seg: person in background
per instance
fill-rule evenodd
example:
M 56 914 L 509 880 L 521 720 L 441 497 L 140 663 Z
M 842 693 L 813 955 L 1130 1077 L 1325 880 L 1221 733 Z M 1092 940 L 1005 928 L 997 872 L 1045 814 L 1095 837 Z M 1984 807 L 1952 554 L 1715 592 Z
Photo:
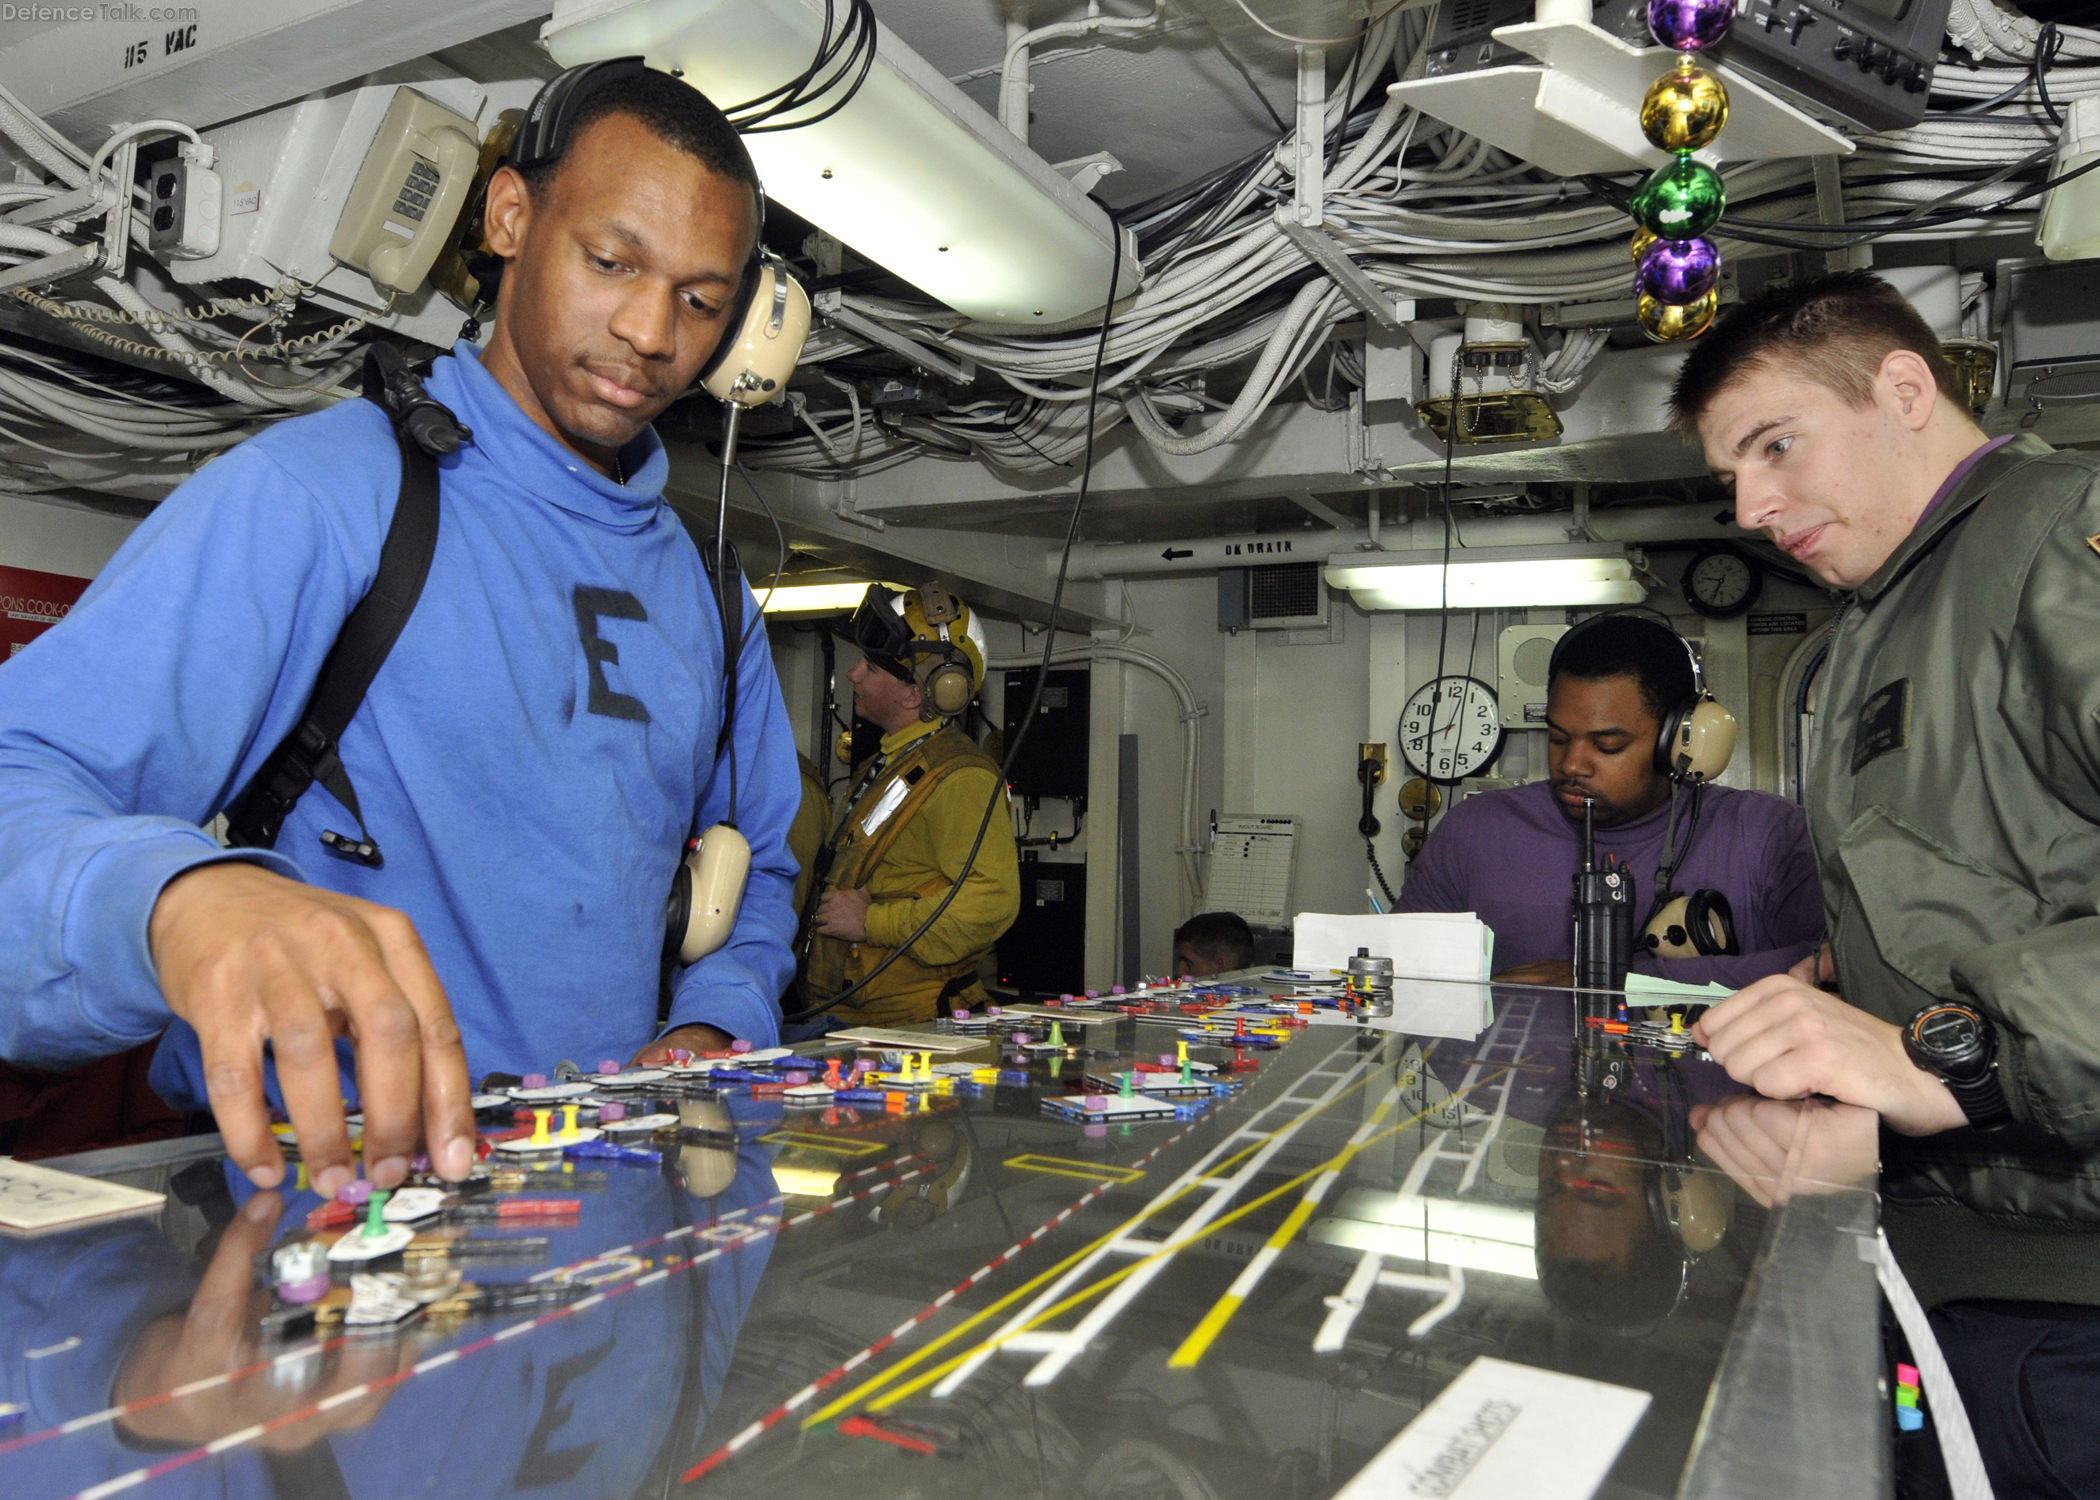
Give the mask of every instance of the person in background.
M 1578 625 L 1557 649 L 1548 690 L 1548 780 L 1464 797 L 1444 816 L 1409 869 L 1398 911 L 1475 912 L 1494 933 L 1498 981 L 1562 985 L 1571 983 L 1573 878 L 1580 866 L 1583 799 L 1593 801 L 1596 853 L 1614 855 L 1634 870 L 1639 930 L 1646 928 L 1662 886 L 1658 876 L 1670 837 L 1673 781 L 1657 766 L 1657 744 L 1665 717 L 1695 694 L 1695 678 L 1683 639 L 1654 618 L 1616 613 Z M 1739 952 L 1669 959 L 1641 949 L 1633 968 L 1691 984 L 1717 982 L 1735 987 L 1785 970 L 1814 952 L 1824 933 L 1821 897 L 1804 815 L 1794 803 L 1770 794 L 1709 784 L 1702 789 L 1696 825 L 1678 829 L 1670 891 L 1718 891 L 1727 903 Z
M 855 712 L 884 730 L 881 746 L 855 778 L 816 865 L 819 896 L 809 928 L 804 990 L 810 1006 L 849 1024 L 893 1025 L 924 1020 L 987 1002 L 979 968 L 1020 912 L 1018 851 L 1002 790 L 999 765 L 954 723 L 984 686 L 985 650 L 982 631 L 964 602 L 930 582 L 900 595 L 872 586 L 854 618 L 853 637 L 865 654 L 849 671 Z M 913 938 L 952 889 L 955 897 L 926 931 Z M 864 979 L 868 982 L 837 1005 L 830 1004 Z
M 787 835 L 788 848 L 797 862 L 798 870 L 793 896 L 798 922 L 806 919 L 810 894 L 814 884 L 817 858 L 830 827 L 830 800 L 824 780 L 817 766 L 806 756 L 798 753 L 801 793 L 800 802 Z
M 1670 397 L 1673 426 L 1701 442 L 1710 467 L 1733 492 L 1736 517 L 1851 598 L 1828 648 L 1805 795 L 1832 939 L 1826 959 L 1748 986 L 1697 1021 L 1692 1031 L 1733 1077 L 1778 1100 L 1823 1095 L 1879 1113 L 1882 1227 L 1946 1354 L 1999 1496 L 2100 1495 L 2100 1428 L 2090 1418 L 2100 1347 L 2100 788 L 2100 456 L 2055 450 L 2030 433 L 1987 440 L 1929 324 L 1886 282 L 1856 271 L 1778 287 L 1740 306 L 1690 350 Z M 1931 1447 L 1898 1442 L 1899 1455 L 1936 1463 Z
M 1200 913 L 1182 924 L 1174 933 L 1174 976 L 1204 978 L 1253 967 L 1258 962 L 1252 930 L 1243 918 L 1230 910 Z

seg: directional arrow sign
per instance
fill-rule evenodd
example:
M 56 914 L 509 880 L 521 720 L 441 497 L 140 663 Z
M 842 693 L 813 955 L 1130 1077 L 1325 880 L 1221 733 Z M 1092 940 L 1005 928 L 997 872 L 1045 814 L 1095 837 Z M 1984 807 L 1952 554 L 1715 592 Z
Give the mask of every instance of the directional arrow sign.
M 1161 555 L 1163 559 L 1170 561 L 1193 556 L 1193 549 L 1181 550 L 1175 550 L 1170 547 L 1163 550 Z

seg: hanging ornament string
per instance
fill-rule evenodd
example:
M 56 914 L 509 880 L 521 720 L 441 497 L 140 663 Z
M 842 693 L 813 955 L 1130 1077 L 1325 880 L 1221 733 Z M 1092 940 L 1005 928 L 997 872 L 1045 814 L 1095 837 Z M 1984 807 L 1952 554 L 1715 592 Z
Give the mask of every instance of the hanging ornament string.
M 1639 186 L 1629 206 L 1638 226 L 1631 245 L 1639 321 L 1649 337 L 1662 342 L 1695 339 L 1711 325 L 1717 309 L 1721 255 L 1707 234 L 1718 222 L 1726 206 L 1726 190 L 1717 172 L 1693 156 L 1717 137 L 1728 119 L 1728 94 L 1718 77 L 1699 65 L 1697 54 L 1724 38 L 1734 17 L 1733 0 L 1647 0 L 1647 21 L 1656 42 L 1677 52 L 1676 64 L 1647 90 L 1640 109 L 1640 124 L 1649 143 L 1672 156 Z

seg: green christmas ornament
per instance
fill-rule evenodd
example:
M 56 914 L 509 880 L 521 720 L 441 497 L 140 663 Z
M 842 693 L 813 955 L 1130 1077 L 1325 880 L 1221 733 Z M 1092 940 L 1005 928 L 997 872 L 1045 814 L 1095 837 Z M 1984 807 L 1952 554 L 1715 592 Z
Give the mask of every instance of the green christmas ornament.
M 1631 212 L 1638 223 L 1661 239 L 1680 240 L 1702 236 L 1718 222 L 1726 208 L 1726 191 L 1718 174 L 1686 153 L 1655 170 L 1632 196 Z

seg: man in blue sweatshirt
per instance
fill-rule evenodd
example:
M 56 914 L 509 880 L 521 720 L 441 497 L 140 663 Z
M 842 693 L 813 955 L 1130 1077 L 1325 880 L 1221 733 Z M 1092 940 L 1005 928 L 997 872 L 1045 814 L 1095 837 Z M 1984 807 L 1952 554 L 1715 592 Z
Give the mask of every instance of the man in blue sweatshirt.
M 485 354 L 464 343 L 436 363 L 427 388 L 472 431 L 472 442 L 441 462 L 442 517 L 434 559 L 417 607 L 341 740 L 340 754 L 386 863 L 376 869 L 332 855 L 318 835 L 355 825 L 319 783 L 301 799 L 271 851 L 223 849 L 203 831 L 293 726 L 345 618 L 372 583 L 400 484 L 400 456 L 385 415 L 363 400 L 285 423 L 218 459 L 171 495 L 126 543 L 69 617 L 0 670 L 0 1056 L 64 1068 L 165 1032 L 152 1079 L 171 1104 L 212 1108 L 232 1158 L 264 1188 L 284 1178 L 266 1109 L 283 1101 L 316 1189 L 329 1194 L 353 1172 L 340 1100 L 362 1094 L 366 1172 L 379 1187 L 400 1181 L 420 1137 L 443 1176 L 463 1177 L 474 1153 L 469 1075 L 775 1039 L 778 995 L 791 972 L 793 860 L 784 840 L 799 797 L 796 759 L 763 629 L 748 630 L 738 649 L 733 767 L 716 757 L 726 645 L 697 550 L 662 497 L 668 461 L 648 422 L 689 386 L 720 338 L 758 227 L 755 171 L 731 127 L 699 94 L 647 71 L 584 96 L 555 157 L 526 178 L 501 169 L 488 188 L 486 239 L 507 264 Z M 689 834 L 733 815 L 753 849 L 749 882 L 730 940 L 677 977 L 668 1032 L 655 1024 L 667 892 Z

